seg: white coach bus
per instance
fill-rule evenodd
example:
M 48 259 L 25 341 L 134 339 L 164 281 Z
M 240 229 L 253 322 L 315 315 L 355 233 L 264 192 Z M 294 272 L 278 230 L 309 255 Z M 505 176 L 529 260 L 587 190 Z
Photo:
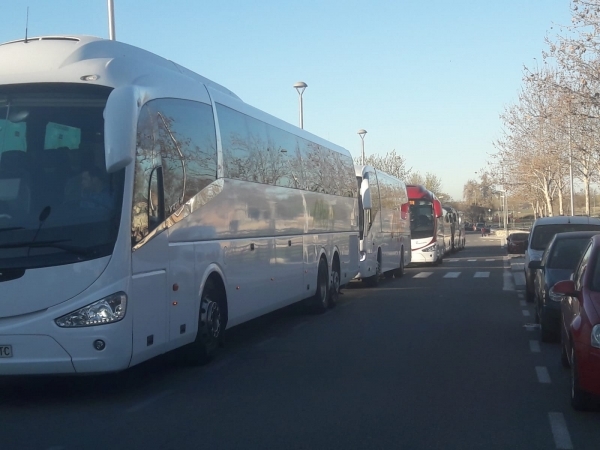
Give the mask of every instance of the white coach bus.
M 317 312 L 334 305 L 341 287 L 358 273 L 358 198 L 353 163 L 348 151 L 245 104 L 230 91 L 166 59 L 122 43 L 90 37 L 45 37 L 0 44 L 0 99 L 0 374 L 81 373 L 119 371 L 177 347 L 189 362 L 206 362 L 215 351 L 225 329 L 305 298 Z
M 400 277 L 404 274 L 405 265 L 411 263 L 411 254 L 410 207 L 405 183 L 397 178 L 368 166 L 354 166 L 360 194 L 359 200 L 360 258 L 358 277 L 368 285 L 376 287 L 382 274 L 389 278 L 393 276 Z

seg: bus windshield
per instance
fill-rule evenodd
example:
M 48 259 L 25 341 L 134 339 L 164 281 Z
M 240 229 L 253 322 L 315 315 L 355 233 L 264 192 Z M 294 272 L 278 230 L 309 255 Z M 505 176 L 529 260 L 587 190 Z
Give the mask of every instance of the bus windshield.
M 110 89 L 96 86 L 59 84 L 55 85 L 42 84 L 1 87 L 0 92 L 0 269 L 23 269 L 65 264 L 102 257 L 111 254 L 116 238 L 120 219 L 125 170 L 112 174 L 106 172 L 104 154 L 104 129 L 103 112 Z
M 411 201 L 410 210 L 411 223 L 410 226 L 412 239 L 418 239 L 429 238 L 434 235 L 434 220 L 432 203 L 430 201 L 422 200 Z

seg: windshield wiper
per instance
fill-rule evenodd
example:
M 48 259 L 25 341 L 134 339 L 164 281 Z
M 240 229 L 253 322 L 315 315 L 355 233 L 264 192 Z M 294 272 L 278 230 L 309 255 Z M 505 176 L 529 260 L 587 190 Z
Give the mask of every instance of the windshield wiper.
M 41 248 L 46 247 L 59 249 L 80 256 L 86 256 L 97 251 L 95 248 L 80 247 L 62 244 L 62 243 L 71 241 L 71 239 L 62 239 L 60 240 L 52 240 L 31 242 L 27 241 L 17 242 L 16 243 L 0 244 L 0 249 L 11 248 Z
M 26 247 L 30 248 L 39 247 L 53 247 L 63 242 L 71 241 L 68 239 L 62 239 L 60 240 L 53 240 L 39 241 L 35 242 L 27 241 L 16 242 L 4 244 L 0 244 L 0 248 L 19 248 Z

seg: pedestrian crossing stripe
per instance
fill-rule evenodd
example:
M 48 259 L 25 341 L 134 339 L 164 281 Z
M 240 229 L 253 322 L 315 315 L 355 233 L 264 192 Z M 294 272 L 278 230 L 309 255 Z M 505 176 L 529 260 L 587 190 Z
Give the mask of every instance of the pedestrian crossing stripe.
M 490 274 L 489 270 L 484 272 L 477 272 L 472 276 L 475 278 L 490 278 Z M 415 278 L 427 278 L 431 276 L 434 272 L 419 272 L 412 277 Z M 444 278 L 458 278 L 461 274 L 463 272 L 446 272 L 443 277 Z
M 433 272 L 419 272 L 412 278 L 426 278 L 433 274 Z
M 461 273 L 462 272 L 449 272 L 445 274 L 443 278 L 458 278 Z

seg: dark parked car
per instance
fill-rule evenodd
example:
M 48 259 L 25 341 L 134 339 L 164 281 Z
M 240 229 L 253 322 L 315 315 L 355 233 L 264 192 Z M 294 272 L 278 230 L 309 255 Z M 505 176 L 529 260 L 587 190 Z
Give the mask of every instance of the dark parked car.
M 507 252 L 510 254 L 521 254 L 525 253 L 525 251 L 529 234 L 528 232 L 513 232 L 508 235 L 507 240 Z
M 586 409 L 594 404 L 600 395 L 600 239 L 600 234 L 592 237 L 573 275 L 573 280 L 560 281 L 553 288 L 553 295 L 563 295 L 561 302 L 561 333 L 562 353 L 561 358 L 563 365 L 571 367 L 571 404 L 576 409 Z
M 562 232 L 579 231 L 591 231 L 596 230 L 600 231 L 600 219 L 583 216 L 555 216 L 549 217 L 539 218 L 533 223 L 525 252 L 524 270 L 526 285 L 526 299 L 529 303 L 534 301 L 533 275 L 533 271 L 529 269 L 529 261 L 540 260 L 548 244 L 556 233 Z
M 556 233 L 543 254 L 541 261 L 533 261 L 529 262 L 529 268 L 534 271 L 534 298 L 536 323 L 540 323 L 541 337 L 542 342 L 549 342 L 558 341 L 560 334 L 560 303 L 562 296 L 553 295 L 551 289 L 558 281 L 569 279 L 580 259 L 584 250 L 590 241 L 591 237 L 600 233 L 600 231 L 583 231 L 577 232 Z

